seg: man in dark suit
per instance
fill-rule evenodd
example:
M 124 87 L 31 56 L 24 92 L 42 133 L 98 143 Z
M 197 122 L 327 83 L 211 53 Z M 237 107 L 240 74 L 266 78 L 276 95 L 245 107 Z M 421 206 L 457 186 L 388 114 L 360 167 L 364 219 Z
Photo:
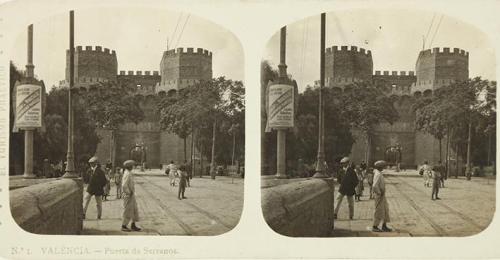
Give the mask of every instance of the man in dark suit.
M 354 167 L 350 161 L 349 157 L 344 157 L 341 161 L 340 176 L 343 176 L 340 181 L 339 194 L 337 197 L 337 202 L 336 206 L 334 210 L 334 218 L 336 219 L 341 204 L 344 196 L 347 196 L 348 203 L 349 209 L 349 217 L 352 221 L 354 214 L 354 199 L 353 197 L 355 193 L 355 188 L 358 183 L 358 179 L 355 172 Z
M 97 218 L 101 220 L 102 210 L 102 197 L 104 193 L 104 188 L 107 182 L 105 175 L 100 166 L 98 160 L 99 159 L 95 156 L 89 159 L 90 167 L 87 172 L 88 180 L 88 184 L 85 196 L 84 197 L 84 206 L 83 217 L 85 220 L 85 215 L 92 196 L 94 196 L 96 201 L 97 207 Z

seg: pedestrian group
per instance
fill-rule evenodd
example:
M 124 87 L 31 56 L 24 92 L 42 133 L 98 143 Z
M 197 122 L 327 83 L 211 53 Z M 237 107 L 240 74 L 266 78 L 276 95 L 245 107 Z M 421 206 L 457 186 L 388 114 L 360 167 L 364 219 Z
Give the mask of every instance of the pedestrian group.
M 352 163 L 348 157 L 343 157 L 340 162 L 340 168 L 336 172 L 337 181 L 340 185 L 339 189 L 339 193 L 336 199 L 336 205 L 334 209 L 334 218 L 337 219 L 338 212 L 345 196 L 347 199 L 349 210 L 349 219 L 352 220 L 354 216 L 354 201 L 361 201 L 361 196 L 363 195 L 364 185 L 364 180 L 366 177 L 370 190 L 370 199 L 374 199 L 375 206 L 373 218 L 372 232 L 390 232 L 393 230 L 386 225 L 390 222 L 389 209 L 385 193 L 386 191 L 384 178 L 382 172 L 387 165 L 385 161 L 376 161 L 373 168 L 368 168 L 367 164 L 363 162 L 357 167 Z
M 334 210 L 334 219 L 337 219 L 338 212 L 344 198 L 346 196 L 349 210 L 349 219 L 352 220 L 354 216 L 354 206 L 355 202 L 361 201 L 361 197 L 364 189 L 364 181 L 366 178 L 369 188 L 369 199 L 374 199 L 374 203 L 373 224 L 371 228 L 372 232 L 390 232 L 393 230 L 386 225 L 390 220 L 389 208 L 386 196 L 386 190 L 383 172 L 387 165 L 386 161 L 380 160 L 375 162 L 372 169 L 364 161 L 357 167 L 352 163 L 348 157 L 345 157 L 340 160 L 340 167 L 336 169 L 335 173 L 337 181 L 340 185 L 336 199 L 336 204 Z M 419 174 L 423 176 L 423 181 L 424 187 L 432 187 L 431 200 L 440 200 L 439 193 L 439 189 L 444 187 L 444 183 L 446 168 L 442 164 L 440 160 L 437 165 L 432 166 L 426 160 L 418 169 Z
M 136 199 L 134 175 L 133 170 L 137 163 L 133 160 L 128 160 L 123 163 L 123 168 L 116 167 L 114 173 L 112 164 L 110 160 L 107 161 L 103 170 L 97 156 L 94 156 L 88 160 L 89 167 L 83 176 L 83 180 L 86 185 L 83 209 L 83 219 L 85 219 L 87 210 L 92 197 L 95 198 L 97 210 L 97 219 L 101 219 L 102 215 L 102 209 L 103 201 L 107 201 L 111 193 L 111 181 L 114 181 L 116 188 L 116 199 L 123 199 L 122 223 L 121 230 L 126 232 L 135 231 L 142 231 L 136 224 L 139 220 L 139 212 Z M 187 199 L 185 195 L 186 187 L 190 187 L 190 180 L 192 177 L 191 168 L 186 160 L 183 165 L 178 167 L 172 160 L 167 166 L 165 172 L 169 177 L 171 186 L 175 187 L 178 182 L 178 200 Z

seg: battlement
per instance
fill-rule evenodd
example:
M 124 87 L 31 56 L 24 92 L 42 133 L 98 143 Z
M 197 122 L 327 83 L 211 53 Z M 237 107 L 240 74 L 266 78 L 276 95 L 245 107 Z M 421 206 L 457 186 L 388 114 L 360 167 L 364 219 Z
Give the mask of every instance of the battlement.
M 164 54 L 165 55 L 170 56 L 186 54 L 199 55 L 207 56 L 208 57 L 212 57 L 212 52 L 209 51 L 201 48 L 197 48 L 195 52 L 194 49 L 195 48 L 185 48 L 187 49 L 181 48 L 176 48 L 178 49 L 173 49 L 165 51 Z
M 159 71 L 127 71 L 121 70 L 119 73 L 120 76 L 126 76 L 124 75 L 131 76 L 159 76 Z
M 102 46 L 85 46 L 85 48 L 82 47 L 84 46 L 76 46 L 75 51 L 75 53 L 91 53 L 89 52 L 95 53 L 99 53 L 111 55 L 116 56 L 116 54 L 115 50 L 111 50 L 108 48 L 102 48 Z M 66 51 L 69 52 L 69 50 Z
M 419 56 L 423 56 L 440 55 L 451 55 L 467 57 L 469 56 L 469 52 L 466 51 L 462 49 L 457 48 L 453 48 L 453 51 L 448 47 L 441 48 L 437 47 L 436 48 L 428 49 L 424 50 L 420 52 Z
M 415 76 L 415 72 L 413 71 L 390 71 L 392 72 L 386 71 L 382 71 L 376 70 L 374 76 L 407 76 L 411 77 Z
M 359 48 L 359 51 L 357 46 L 339 46 L 333 46 L 325 49 L 327 54 L 338 52 L 342 52 L 357 53 L 366 55 L 371 56 L 371 52 L 370 50 L 366 50 L 363 48 Z

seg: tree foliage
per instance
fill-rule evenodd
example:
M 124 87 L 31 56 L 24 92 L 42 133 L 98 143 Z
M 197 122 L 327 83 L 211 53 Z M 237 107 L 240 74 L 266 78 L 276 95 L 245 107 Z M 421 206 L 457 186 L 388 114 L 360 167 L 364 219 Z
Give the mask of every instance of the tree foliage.
M 95 123 L 96 127 L 111 129 L 116 129 L 121 125 L 128 122 L 137 123 L 141 121 L 144 117 L 144 113 L 140 105 L 139 96 L 134 95 L 134 89 L 128 84 L 121 84 L 108 82 L 106 83 L 100 83 L 90 86 L 88 91 L 81 91 L 78 96 L 79 100 L 83 106 L 88 117 Z
M 357 82 L 345 87 L 340 100 L 342 113 L 344 117 L 352 127 L 359 129 L 365 132 L 370 132 L 374 126 L 383 123 L 387 123 L 391 124 L 399 119 L 398 113 L 394 106 L 394 100 L 390 97 L 384 94 L 384 90 L 380 86 L 367 82 Z
M 194 132 L 197 139 L 197 146 L 198 150 L 202 150 L 207 157 L 211 157 L 211 151 L 213 132 L 213 125 L 216 121 L 216 160 L 220 163 L 230 163 L 232 152 L 232 134 L 238 132 L 238 154 L 241 158 L 244 153 L 244 115 L 245 111 L 244 96 L 244 87 L 242 82 L 219 77 L 208 81 L 201 81 L 198 83 L 179 90 L 176 94 L 165 96 L 159 102 L 158 107 L 160 118 L 160 125 L 162 129 L 175 134 L 181 138 L 185 138 Z
M 468 128 L 470 122 L 473 126 L 472 136 L 473 140 L 472 153 L 473 161 L 484 164 L 487 156 L 487 144 L 496 133 L 496 82 L 484 80 L 478 77 L 473 79 L 453 83 L 439 88 L 435 90 L 432 96 L 422 98 L 416 103 L 414 108 L 416 113 L 415 124 L 416 129 L 423 131 L 432 135 L 438 139 L 442 139 L 449 131 L 452 147 L 458 147 L 462 158 L 466 157 Z

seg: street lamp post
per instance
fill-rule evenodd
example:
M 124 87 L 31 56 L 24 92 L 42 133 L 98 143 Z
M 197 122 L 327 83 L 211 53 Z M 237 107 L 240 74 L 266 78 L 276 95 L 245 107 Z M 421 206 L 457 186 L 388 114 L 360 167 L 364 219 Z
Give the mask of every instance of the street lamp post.
M 34 131 L 33 127 L 24 129 L 25 137 L 25 144 L 24 142 L 25 147 L 24 151 L 25 155 L 24 160 L 24 171 L 23 178 L 37 178 L 33 171 L 33 153 Z M 28 26 L 28 40 L 26 74 L 28 84 L 35 81 L 34 76 L 33 51 L 33 26 L 32 24 Z
M 326 25 L 325 19 L 326 15 L 323 12 L 321 15 L 320 55 L 320 75 L 319 98 L 319 121 L 318 125 L 319 130 L 318 137 L 318 148 L 317 155 L 316 172 L 313 177 L 316 178 L 325 178 L 329 177 L 326 173 L 325 164 L 324 141 L 324 121 L 323 94 L 323 90 L 325 82 L 325 23 Z
M 286 128 L 277 129 L 277 167 L 276 178 L 287 178 L 286 169 Z M 288 83 L 287 73 L 286 56 L 286 36 L 287 30 L 286 26 L 281 28 L 280 41 L 280 63 L 278 66 L 279 70 L 279 74 L 278 83 L 283 84 Z
M 69 78 L 68 101 L 68 135 L 67 158 L 67 162 L 65 171 L 64 178 L 77 178 L 78 176 L 75 171 L 74 158 L 74 118 L 72 102 L 72 90 L 74 83 L 74 11 L 72 10 L 69 15 L 70 20 L 70 24 L 69 55 L 70 55 L 69 60 L 70 65 L 69 70 Z

